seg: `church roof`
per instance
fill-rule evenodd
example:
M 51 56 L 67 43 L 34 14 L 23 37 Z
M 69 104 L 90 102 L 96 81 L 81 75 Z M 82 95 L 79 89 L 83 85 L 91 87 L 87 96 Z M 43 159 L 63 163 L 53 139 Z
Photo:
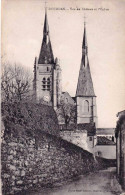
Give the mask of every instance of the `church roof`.
M 51 43 L 49 33 L 49 28 L 47 16 L 47 12 L 45 12 L 44 28 L 43 29 L 43 39 L 41 48 L 38 61 L 38 64 L 52 64 L 54 63 L 54 59 Z
M 88 48 L 87 44 L 86 29 L 85 24 L 84 26 L 84 34 L 83 38 L 82 51 L 82 56 L 81 65 L 79 73 L 78 83 L 77 86 L 76 94 L 77 98 L 79 96 L 95 96 L 93 85 L 90 69 L 88 57 Z

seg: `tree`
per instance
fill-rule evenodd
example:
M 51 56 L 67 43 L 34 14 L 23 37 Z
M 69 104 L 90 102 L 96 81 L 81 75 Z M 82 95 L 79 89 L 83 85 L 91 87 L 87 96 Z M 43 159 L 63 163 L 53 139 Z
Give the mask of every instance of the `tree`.
M 12 65 L 5 63 L 2 67 L 3 71 L 2 69 L 1 89 L 2 93 L 2 101 L 20 101 L 29 97 L 30 96 L 31 88 L 31 77 L 29 73 L 25 68 L 18 64 L 18 65 L 16 64 L 12 66 Z
M 68 125 L 71 123 L 76 123 L 76 105 L 74 105 L 70 103 L 65 103 L 64 99 L 63 101 L 62 99 L 59 107 L 57 110 L 57 115 L 59 122 L 60 124 L 60 122 L 65 124 L 67 130 Z

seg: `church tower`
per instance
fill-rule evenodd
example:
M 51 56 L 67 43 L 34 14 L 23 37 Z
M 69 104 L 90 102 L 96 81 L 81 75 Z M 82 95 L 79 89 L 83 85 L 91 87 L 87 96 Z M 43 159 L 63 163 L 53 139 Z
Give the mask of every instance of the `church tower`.
M 47 16 L 47 12 L 45 9 L 45 17 L 43 31 L 43 37 L 39 58 L 35 57 L 34 68 L 34 76 L 33 85 L 35 97 L 37 102 L 41 102 L 39 101 L 45 102 L 49 105 L 53 106 L 53 107 L 55 110 L 60 102 L 61 90 L 61 69 L 57 57 L 54 61 L 54 57 L 50 39 L 49 27 L 48 22 Z
M 96 126 L 97 120 L 96 103 L 96 98 L 93 85 L 90 69 L 88 57 L 88 49 L 86 31 L 86 25 L 84 22 L 84 33 L 82 47 L 82 55 L 81 64 L 80 68 L 78 81 L 76 93 L 77 112 L 77 124 L 91 123 L 95 123 Z

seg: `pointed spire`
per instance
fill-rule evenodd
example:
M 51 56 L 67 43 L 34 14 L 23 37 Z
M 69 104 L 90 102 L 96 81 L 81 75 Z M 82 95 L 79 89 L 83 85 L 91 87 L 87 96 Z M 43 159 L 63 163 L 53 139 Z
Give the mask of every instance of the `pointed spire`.
M 79 96 L 95 96 L 93 85 L 92 79 L 91 77 L 90 66 L 89 68 L 88 52 L 87 40 L 86 31 L 86 24 L 84 21 L 84 34 L 83 39 L 82 50 L 82 54 L 81 65 L 79 73 L 78 83 L 77 86 L 76 94 L 77 98 Z
M 47 8 L 45 6 L 45 17 L 44 24 L 43 33 L 44 35 L 48 35 L 49 33 L 49 28 L 47 16 Z
M 86 55 L 87 55 L 88 51 L 87 39 L 86 30 L 86 22 L 84 20 L 84 31 L 83 42 L 82 46 L 83 54 Z
M 51 43 L 49 33 L 49 28 L 47 16 L 47 9 L 45 6 L 45 17 L 43 31 L 43 39 L 40 53 L 39 57 L 38 64 L 52 64 L 54 63 L 54 59 Z

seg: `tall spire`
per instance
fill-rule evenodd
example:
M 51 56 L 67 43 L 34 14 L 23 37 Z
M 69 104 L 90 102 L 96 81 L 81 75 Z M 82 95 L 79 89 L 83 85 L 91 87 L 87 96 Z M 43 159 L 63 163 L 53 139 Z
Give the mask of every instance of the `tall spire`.
M 83 41 L 82 48 L 85 55 L 87 55 L 88 51 L 87 41 L 86 28 L 86 22 L 84 20 L 84 32 Z
M 92 78 L 91 79 L 91 74 L 89 65 L 88 54 L 87 35 L 86 37 L 86 24 L 84 21 L 84 33 L 83 37 L 82 50 L 82 56 L 80 69 L 79 74 L 78 82 L 77 87 L 76 94 L 77 98 L 79 96 L 95 96 L 93 85 Z
M 43 39 L 41 48 L 39 57 L 38 64 L 50 64 L 54 63 L 54 58 L 52 49 L 51 44 L 49 33 L 49 28 L 47 16 L 47 9 L 45 6 L 45 17 L 43 31 Z

